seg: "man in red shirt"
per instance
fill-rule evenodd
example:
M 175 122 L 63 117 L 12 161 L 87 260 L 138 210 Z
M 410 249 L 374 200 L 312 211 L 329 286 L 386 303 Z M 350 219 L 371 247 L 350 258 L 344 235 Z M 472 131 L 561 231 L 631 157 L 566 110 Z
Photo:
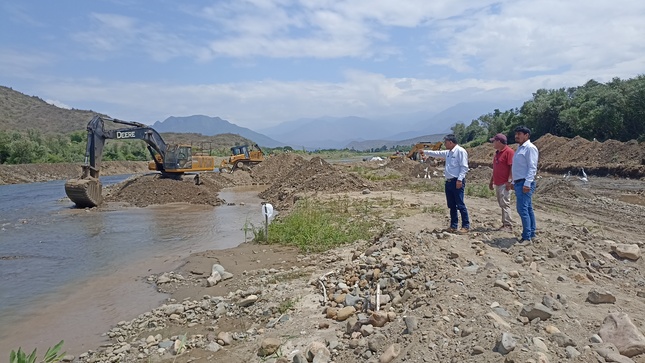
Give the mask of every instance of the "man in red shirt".
M 510 192 L 513 188 L 512 181 L 513 181 L 511 169 L 514 155 L 514 150 L 507 145 L 507 138 L 504 134 L 500 133 L 491 138 L 490 141 L 496 150 L 493 161 L 493 171 L 489 185 L 490 190 L 495 190 L 498 203 L 502 210 L 502 226 L 498 229 L 503 231 L 512 232 L 512 228 L 513 222 L 510 215 Z

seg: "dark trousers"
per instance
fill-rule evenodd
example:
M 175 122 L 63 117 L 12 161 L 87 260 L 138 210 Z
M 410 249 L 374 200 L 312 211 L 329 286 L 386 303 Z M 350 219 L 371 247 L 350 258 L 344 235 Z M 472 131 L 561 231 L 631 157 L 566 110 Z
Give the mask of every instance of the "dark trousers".
M 462 220 L 462 228 L 470 229 L 470 223 L 467 209 L 464 200 L 464 192 L 466 184 L 465 178 L 462 182 L 462 188 L 458 189 L 456 187 L 457 178 L 452 178 L 454 179 L 447 180 L 445 184 L 445 192 L 447 204 L 450 211 L 450 227 L 456 229 L 458 228 L 458 210 Z

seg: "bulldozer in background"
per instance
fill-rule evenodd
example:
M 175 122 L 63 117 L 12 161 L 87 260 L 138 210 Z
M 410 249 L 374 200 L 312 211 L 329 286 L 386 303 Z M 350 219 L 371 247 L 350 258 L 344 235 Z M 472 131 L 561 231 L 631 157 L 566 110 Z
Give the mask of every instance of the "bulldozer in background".
M 246 145 L 231 147 L 231 156 L 227 159 L 223 159 L 219 167 L 220 172 L 232 172 L 238 169 L 248 168 L 258 164 L 264 160 L 264 154 L 261 148 L 256 143 L 252 146 Z
M 389 156 L 390 160 L 393 160 L 398 158 L 405 157 L 415 161 L 421 161 L 422 159 L 423 150 L 426 149 L 435 151 L 440 150 L 444 143 L 440 141 L 435 143 L 429 142 L 423 142 L 415 144 L 407 154 L 398 153 L 393 155 Z

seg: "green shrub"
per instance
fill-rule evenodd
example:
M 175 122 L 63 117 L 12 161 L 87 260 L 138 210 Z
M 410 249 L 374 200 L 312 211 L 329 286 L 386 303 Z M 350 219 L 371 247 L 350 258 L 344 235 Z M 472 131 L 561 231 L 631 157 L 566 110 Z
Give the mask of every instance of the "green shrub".
M 381 208 L 373 204 L 369 200 L 355 201 L 343 197 L 335 200 L 325 201 L 315 201 L 307 199 L 299 200 L 289 214 L 272 222 L 268 229 L 268 243 L 295 246 L 306 252 L 318 252 L 327 250 L 362 239 L 370 239 L 389 227 L 380 218 Z M 265 238 L 264 233 L 259 233 L 256 237 Z
M 33 350 L 31 354 L 27 355 L 20 347 L 17 352 L 12 350 L 10 354 L 10 363 L 35 363 L 37 358 L 36 353 L 36 349 Z M 65 354 L 65 352 L 58 354 L 64 342 L 62 339 L 60 342 L 53 347 L 49 348 L 46 352 L 40 363 L 52 363 L 57 362 L 61 360 Z

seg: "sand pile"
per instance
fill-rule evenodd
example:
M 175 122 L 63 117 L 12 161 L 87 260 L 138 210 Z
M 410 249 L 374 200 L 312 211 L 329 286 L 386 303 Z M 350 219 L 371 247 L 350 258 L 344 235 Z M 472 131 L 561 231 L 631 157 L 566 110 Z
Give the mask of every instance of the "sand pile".
M 582 168 L 590 175 L 641 178 L 645 176 L 645 144 L 633 140 L 626 142 L 621 142 L 614 140 L 607 140 L 603 142 L 587 140 L 581 137 L 567 138 L 547 134 L 533 141 L 540 151 L 539 172 L 564 173 L 572 170 L 576 172 Z M 468 149 L 471 167 L 479 165 L 491 165 L 494 153 L 494 149 L 489 143 Z M 518 145 L 513 143 L 510 147 L 516 150 Z
M 577 198 L 589 199 L 594 198 L 592 193 L 582 188 L 575 185 L 571 182 L 557 177 L 551 177 L 547 178 L 542 178 L 537 181 L 536 191 L 535 192 L 536 196 L 554 198 L 579 199 Z
M 280 176 L 275 179 L 270 187 L 259 195 L 279 208 L 287 207 L 293 204 L 295 195 L 300 193 L 317 192 L 339 192 L 358 191 L 366 189 L 376 189 L 376 184 L 366 180 L 355 174 L 349 173 L 339 168 L 328 163 L 320 157 L 315 157 L 308 161 L 298 159 L 290 169 L 288 165 L 283 165 L 283 170 L 280 170 Z M 305 162 L 301 164 L 301 160 Z
M 201 185 L 196 185 L 192 177 L 185 176 L 182 180 L 177 180 L 165 178 L 161 178 L 159 174 L 149 174 L 146 175 L 134 177 L 116 185 L 104 189 L 104 199 L 108 202 L 117 202 L 124 203 L 139 207 L 145 207 L 150 205 L 154 205 L 183 202 L 183 203 L 211 205 L 216 206 L 224 203 L 224 201 L 217 197 L 217 192 L 221 190 L 221 186 L 204 180 Z
M 291 153 L 284 153 L 273 155 L 267 158 L 261 163 L 253 167 L 251 173 L 254 182 L 260 184 L 270 184 L 289 175 L 293 169 L 298 169 L 307 163 L 305 159 L 298 155 Z

